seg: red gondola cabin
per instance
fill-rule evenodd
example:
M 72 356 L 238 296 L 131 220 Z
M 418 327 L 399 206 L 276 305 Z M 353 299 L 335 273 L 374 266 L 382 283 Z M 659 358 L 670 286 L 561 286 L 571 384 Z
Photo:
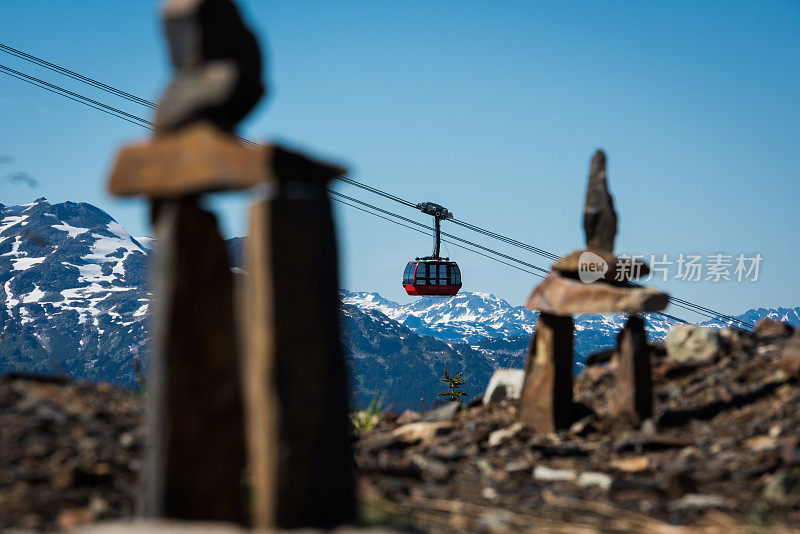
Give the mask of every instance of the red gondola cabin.
M 414 296 L 453 296 L 457 294 L 462 285 L 461 280 L 461 274 L 458 266 L 455 262 L 442 259 L 417 259 L 408 263 L 403 276 L 403 284 L 407 294 Z

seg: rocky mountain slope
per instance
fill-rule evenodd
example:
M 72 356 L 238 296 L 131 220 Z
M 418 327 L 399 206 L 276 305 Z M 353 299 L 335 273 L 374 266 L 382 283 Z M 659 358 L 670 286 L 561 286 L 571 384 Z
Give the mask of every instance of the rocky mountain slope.
M 497 338 L 506 339 L 524 336 L 529 337 L 533 332 L 537 314 L 523 307 L 512 307 L 508 302 L 491 294 L 475 292 L 463 292 L 451 298 L 422 297 L 410 304 L 402 305 L 386 299 L 377 293 L 357 293 L 344 291 L 342 295 L 343 302 L 354 305 L 365 310 L 375 310 L 413 330 L 420 335 L 427 335 L 449 343 L 471 344 L 489 338 Z
M 138 376 L 133 367 L 133 356 L 138 353 L 147 369 L 147 314 L 149 299 L 147 288 L 147 264 L 152 242 L 145 238 L 134 238 L 106 213 L 88 204 L 70 202 L 52 205 L 43 198 L 33 203 L 19 206 L 0 206 L 0 297 L 4 305 L 0 313 L 0 373 L 21 372 L 60 375 L 92 381 L 105 381 L 131 388 L 138 387 Z M 355 403 L 366 404 L 374 397 L 381 397 L 397 406 L 410 407 L 422 398 L 432 404 L 441 388 L 439 382 L 443 369 L 464 371 L 469 380 L 468 392 L 475 393 L 489 378 L 493 368 L 479 353 L 465 346 L 453 347 L 436 339 L 415 333 L 378 312 L 342 305 L 345 350 L 351 370 Z M 234 268 L 242 268 L 243 239 L 233 239 L 228 242 Z
M 386 407 L 394 410 L 413 409 L 423 409 L 422 398 L 427 406 L 433 406 L 436 401 L 436 394 L 447 389 L 439 382 L 444 369 L 463 373 L 466 384 L 463 390 L 473 397 L 482 391 L 496 366 L 479 351 L 465 345 L 450 345 L 434 338 L 419 335 L 403 325 L 374 310 L 363 310 L 348 304 L 342 304 L 342 329 L 345 354 L 351 370 L 351 385 L 356 405 L 366 406 L 375 397 L 383 399 Z
M 132 350 L 145 351 L 146 332 L 145 323 L 148 301 L 146 286 L 147 250 L 106 213 L 91 205 L 68 202 L 54 205 L 40 199 L 31 204 L 19 206 L 0 206 L 0 297 L 3 303 L 0 321 L 3 337 L 0 353 L 0 373 L 11 370 L 57 374 L 129 385 L 133 383 Z

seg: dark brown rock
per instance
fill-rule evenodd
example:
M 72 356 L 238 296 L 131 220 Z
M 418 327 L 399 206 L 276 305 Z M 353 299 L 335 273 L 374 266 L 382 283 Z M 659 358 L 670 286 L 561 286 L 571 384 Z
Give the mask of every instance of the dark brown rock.
M 164 6 L 162 16 L 175 76 L 160 101 L 155 121 L 157 132 L 174 131 L 193 122 L 207 120 L 223 130 L 232 131 L 235 124 L 248 114 L 265 92 L 262 77 L 260 48 L 254 35 L 246 26 L 232 0 L 170 0 Z
M 340 165 L 312 158 L 302 153 L 279 145 L 275 145 L 271 159 L 272 172 L 280 182 L 285 183 L 298 182 L 296 183 L 323 185 L 333 179 L 345 174 L 346 169 Z
M 588 367 L 592 366 L 597 365 L 605 364 L 612 360 L 612 358 L 616 356 L 616 351 L 615 347 L 594 352 L 588 355 L 586 359 L 585 365 Z
M 781 354 L 780 366 L 788 375 L 794 378 L 800 378 L 800 334 L 796 332 L 786 343 Z
M 603 151 L 597 150 L 592 159 L 585 205 L 583 223 L 587 247 L 601 250 L 607 252 L 613 252 L 617 226 L 617 215 L 614 208 L 613 201 L 608 188 L 606 172 L 606 156 Z
M 329 527 L 352 522 L 355 518 L 355 493 L 351 444 L 347 375 L 339 338 L 336 245 L 329 201 L 323 184 L 292 182 L 280 185 L 274 198 L 257 202 L 251 206 L 247 256 L 249 274 L 245 292 L 247 353 L 244 374 L 247 394 L 248 439 L 251 462 L 252 497 L 251 503 L 254 525 L 259 528 Z M 302 191 L 302 195 L 291 194 L 296 190 Z
M 754 330 L 754 335 L 761 337 L 779 337 L 788 336 L 792 334 L 794 330 L 791 325 L 780 321 L 769 318 L 764 318 L 757 323 Z
M 617 338 L 618 347 L 612 407 L 612 415 L 619 421 L 637 426 L 646 419 L 652 416 L 653 410 L 653 393 L 650 354 L 650 349 L 647 342 L 643 319 L 638 314 L 630 317 Z
M 212 214 L 200 208 L 196 198 L 161 202 L 155 216 L 155 234 L 160 244 L 151 271 L 155 299 L 152 307 L 153 325 L 152 368 L 149 386 L 151 437 L 146 509 L 147 516 L 194 520 L 214 520 L 246 523 L 246 494 L 243 482 L 245 455 L 242 405 L 239 377 L 238 342 L 234 323 L 233 282 L 226 247 Z
M 175 133 L 161 135 L 150 141 L 125 146 L 118 153 L 108 184 L 109 193 L 118 196 L 146 196 L 150 198 L 175 198 L 209 192 L 245 189 L 263 183 L 276 181 L 272 169 L 278 148 L 272 145 L 254 147 L 248 146 L 208 123 L 190 126 Z
M 535 289 L 526 303 L 527 308 L 557 315 L 569 315 L 583 313 L 626 313 L 630 314 L 648 311 L 659 311 L 667 307 L 669 295 L 655 289 L 642 287 L 621 287 L 602 282 L 586 283 L 562 276 L 556 271 L 552 271 Z
M 519 421 L 537 432 L 554 432 L 559 429 L 566 429 L 572 424 L 573 412 L 572 394 L 573 386 L 573 334 L 574 324 L 571 317 L 561 317 L 542 312 L 536 324 L 535 333 L 529 349 L 526 364 L 526 374 L 519 406 Z

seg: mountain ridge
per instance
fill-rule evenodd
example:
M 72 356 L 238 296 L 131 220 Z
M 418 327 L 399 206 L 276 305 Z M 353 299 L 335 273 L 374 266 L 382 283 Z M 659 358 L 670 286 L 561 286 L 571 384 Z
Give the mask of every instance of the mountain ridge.
M 134 238 L 106 212 L 90 204 L 71 202 L 49 204 L 44 198 L 19 206 L 0 205 L 0 282 L 2 342 L 0 349 L 0 372 L 14 371 L 59 374 L 92 381 L 106 381 L 127 387 L 138 385 L 132 355 L 139 354 L 147 370 L 149 292 L 147 286 L 147 263 L 154 242 L 149 238 Z M 351 373 L 355 404 L 366 404 L 373 396 L 408 407 L 423 398 L 430 404 L 442 387 L 439 381 L 444 369 L 465 373 L 467 393 L 478 395 L 496 367 L 523 367 L 526 348 L 534 328 L 537 312 L 514 306 L 490 293 L 464 292 L 450 299 L 419 299 L 403 306 L 376 293 L 340 291 L 343 350 Z M 576 370 L 588 353 L 613 346 L 624 316 L 576 316 Z M 755 308 L 738 317 L 753 322 L 768 316 L 800 326 L 800 307 L 794 308 Z M 646 319 L 650 341 L 663 341 L 671 324 L 662 316 L 647 314 Z M 244 237 L 227 240 L 233 270 L 243 269 Z M 720 321 L 705 324 L 723 326 Z

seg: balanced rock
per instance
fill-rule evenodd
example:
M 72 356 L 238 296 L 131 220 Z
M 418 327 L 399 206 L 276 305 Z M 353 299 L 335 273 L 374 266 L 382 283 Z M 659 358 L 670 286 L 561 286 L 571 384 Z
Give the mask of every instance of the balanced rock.
M 639 287 L 619 287 L 601 281 L 586 283 L 562 276 L 558 271 L 553 271 L 535 289 L 525 305 L 530 309 L 562 316 L 575 314 L 622 313 L 633 314 L 641 312 L 664 310 L 670 298 L 667 294 L 653 288 Z
M 668 357 L 673 361 L 684 364 L 702 364 L 714 362 L 723 354 L 725 344 L 721 330 L 691 325 L 679 325 L 672 328 L 667 336 L 666 347 Z
M 583 281 L 593 281 L 601 279 L 607 282 L 615 282 L 628 281 L 649 274 L 650 270 L 648 264 L 636 258 L 620 258 L 603 250 L 590 248 L 575 251 L 564 257 L 552 265 L 552 269 L 572 278 L 578 278 Z
M 162 17 L 175 76 L 160 100 L 155 122 L 157 132 L 173 131 L 193 122 L 208 120 L 221 129 L 231 131 L 236 123 L 249 113 L 265 92 L 262 80 L 261 53 L 255 36 L 245 25 L 234 3 L 230 0 L 170 0 L 164 5 Z
M 118 153 L 108 185 L 109 192 L 116 196 L 144 196 L 161 199 L 174 198 L 210 192 L 247 189 L 262 183 L 296 181 L 322 183 L 344 173 L 344 169 L 337 165 L 315 160 L 295 151 L 276 145 L 247 146 L 229 134 L 206 122 L 192 125 L 174 133 L 162 134 L 152 140 L 125 146 Z
M 606 175 L 606 154 L 598 149 L 593 156 L 590 169 L 589 182 L 586 197 L 583 223 L 587 247 L 598 249 L 608 252 L 613 252 L 617 226 L 617 215 L 615 211 L 612 198 L 609 192 Z

